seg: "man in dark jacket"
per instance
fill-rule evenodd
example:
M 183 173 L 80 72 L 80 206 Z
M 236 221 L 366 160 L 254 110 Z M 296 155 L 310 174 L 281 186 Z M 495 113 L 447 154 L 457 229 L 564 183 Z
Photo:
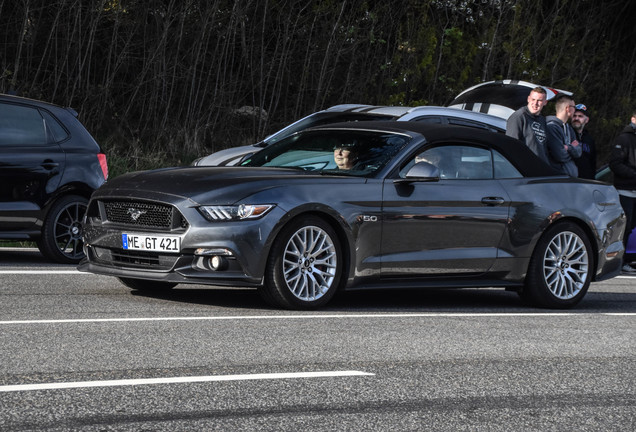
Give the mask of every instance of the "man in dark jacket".
M 540 158 L 550 165 L 546 145 L 546 137 L 547 137 L 545 117 L 541 115 L 541 111 L 547 103 L 547 91 L 542 87 L 537 87 L 532 89 L 527 99 L 527 105 L 520 108 L 511 115 L 507 121 L 506 135 L 513 137 L 522 141 Z
M 557 97 L 555 104 L 556 116 L 547 116 L 547 144 L 549 157 L 554 167 L 560 172 L 574 177 L 578 177 L 578 169 L 575 160 L 581 156 L 581 147 L 575 137 L 575 133 L 569 123 L 573 116 L 575 111 L 575 104 L 573 98 L 568 95 L 561 95 Z
M 626 216 L 626 226 L 624 236 L 624 244 L 627 245 L 628 238 L 636 224 L 636 110 L 633 110 L 631 118 L 631 123 L 627 125 L 614 141 L 614 146 L 611 152 L 609 166 L 614 175 L 614 186 L 618 190 L 620 201 Z M 631 258 L 626 254 L 625 256 L 623 270 L 624 272 L 635 273 L 636 269 L 630 266 Z
M 594 179 L 596 174 L 596 149 L 595 142 L 593 138 L 585 127 L 590 120 L 590 116 L 586 106 L 583 104 L 577 104 L 576 109 L 571 122 L 572 127 L 575 131 L 577 141 L 581 144 L 582 153 L 580 157 L 574 160 L 578 168 L 579 177 L 590 179 Z

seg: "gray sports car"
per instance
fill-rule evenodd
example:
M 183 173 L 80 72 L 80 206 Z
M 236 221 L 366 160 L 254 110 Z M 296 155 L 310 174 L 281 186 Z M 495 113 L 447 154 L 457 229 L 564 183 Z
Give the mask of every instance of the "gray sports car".
M 93 193 L 85 219 L 84 236 L 86 258 L 78 269 L 117 277 L 128 287 L 140 290 L 168 289 L 182 283 L 256 287 L 268 303 L 283 308 L 308 309 L 325 305 L 338 290 L 370 288 L 497 287 L 515 290 L 534 305 L 553 308 L 572 307 L 584 297 L 591 281 L 607 279 L 619 274 L 623 252 L 622 237 L 625 221 L 616 190 L 608 184 L 558 175 L 520 142 L 503 135 L 467 127 L 430 125 L 412 122 L 360 122 L 328 125 L 302 131 L 270 146 L 235 167 L 184 167 L 132 173 L 115 178 Z

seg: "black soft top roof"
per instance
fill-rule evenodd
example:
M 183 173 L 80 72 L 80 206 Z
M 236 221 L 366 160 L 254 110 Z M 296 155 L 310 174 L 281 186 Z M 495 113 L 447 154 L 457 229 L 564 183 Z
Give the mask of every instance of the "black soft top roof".
M 428 124 L 423 122 L 393 121 L 362 121 L 358 122 L 330 124 L 316 127 L 310 130 L 335 128 L 357 130 L 371 130 L 403 133 L 413 136 L 417 134 L 423 136 L 428 143 L 455 142 L 465 142 L 479 144 L 496 150 L 513 163 L 520 173 L 527 177 L 557 176 L 561 174 L 538 157 L 521 141 L 502 134 L 465 126 Z

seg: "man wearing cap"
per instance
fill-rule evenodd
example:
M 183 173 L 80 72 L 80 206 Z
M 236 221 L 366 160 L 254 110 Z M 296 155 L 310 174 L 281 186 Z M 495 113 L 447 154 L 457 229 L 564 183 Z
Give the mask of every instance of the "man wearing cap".
M 626 225 L 623 240 L 626 247 L 628 239 L 636 223 L 636 109 L 632 112 L 631 119 L 631 123 L 624 128 L 616 138 L 610 156 L 609 166 L 614 175 L 614 185 L 619 193 L 620 202 L 626 216 Z M 631 257 L 624 256 L 623 272 L 630 273 L 635 273 L 636 269 L 630 266 Z
M 576 104 L 575 111 L 571 123 L 576 135 L 576 138 L 581 147 L 582 153 L 579 158 L 573 159 L 578 168 L 578 173 L 580 178 L 594 179 L 596 172 L 596 148 L 594 139 L 585 128 L 589 121 L 590 117 L 587 107 L 583 104 Z
M 532 89 L 527 99 L 527 105 L 520 108 L 511 115 L 507 120 L 506 135 L 523 141 L 536 155 L 550 165 L 546 145 L 546 121 L 545 117 L 541 115 L 541 111 L 547 103 L 547 91 L 542 87 L 537 87 Z

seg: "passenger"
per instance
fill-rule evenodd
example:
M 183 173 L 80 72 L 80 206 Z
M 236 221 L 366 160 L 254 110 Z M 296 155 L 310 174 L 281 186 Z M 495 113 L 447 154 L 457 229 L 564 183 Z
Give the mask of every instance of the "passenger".
M 454 178 L 457 176 L 457 171 L 452 154 L 448 152 L 448 147 L 437 147 L 435 148 L 429 149 L 419 154 L 415 158 L 415 163 L 426 162 L 437 167 L 439 169 L 440 177 L 441 179 Z
M 575 130 L 576 138 L 580 145 L 582 152 L 581 157 L 573 160 L 578 168 L 578 173 L 580 178 L 594 179 L 596 174 L 596 149 L 595 142 L 593 138 L 585 127 L 589 123 L 590 117 L 586 106 L 582 104 L 576 104 L 576 109 L 571 122 L 572 127 Z
M 350 170 L 354 165 L 356 161 L 357 157 L 354 146 L 354 143 L 345 143 L 334 146 L 334 160 L 338 168 L 342 170 Z
M 439 168 L 439 164 L 441 159 L 441 155 L 437 153 L 433 150 L 429 150 L 418 154 L 415 158 L 415 163 L 426 162 Z
M 507 122 L 506 135 L 513 137 L 522 141 L 541 159 L 550 165 L 546 145 L 547 134 L 545 117 L 541 115 L 541 111 L 547 103 L 547 91 L 542 87 L 537 87 L 532 89 L 527 99 L 527 105 L 517 110 L 508 118 Z
M 568 95 L 561 95 L 557 97 L 555 105 L 556 116 L 549 116 L 546 118 L 547 126 L 547 138 L 548 154 L 553 166 L 560 172 L 574 177 L 578 177 L 578 168 L 574 161 L 581 156 L 581 147 L 576 139 L 576 135 L 569 123 L 573 116 L 575 111 L 575 103 L 572 97 Z
M 626 248 L 629 236 L 636 225 L 636 109 L 632 112 L 631 123 L 624 128 L 614 141 L 614 145 L 610 155 L 609 167 L 614 175 L 614 186 L 618 191 L 621 204 L 626 216 L 626 225 L 623 238 L 623 242 Z M 623 260 L 623 265 L 622 269 L 624 273 L 636 273 L 636 269 L 630 265 L 632 259 L 625 254 Z

